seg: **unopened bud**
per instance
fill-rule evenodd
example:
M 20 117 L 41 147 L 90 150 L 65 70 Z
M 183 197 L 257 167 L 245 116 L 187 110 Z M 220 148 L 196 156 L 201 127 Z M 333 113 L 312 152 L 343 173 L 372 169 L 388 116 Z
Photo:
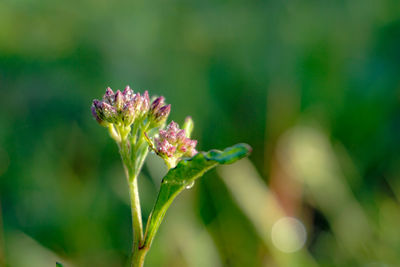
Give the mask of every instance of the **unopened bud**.
M 130 102 L 126 104 L 122 112 L 123 120 L 125 126 L 130 126 L 134 121 L 136 117 L 134 106 L 132 102 Z
M 116 109 L 109 104 L 105 102 L 97 100 L 93 101 L 92 109 L 92 113 L 95 118 L 100 124 L 104 125 L 104 122 L 112 123 L 116 120 L 117 114 L 117 113 Z
M 124 97 L 120 90 L 117 90 L 116 94 L 115 92 L 115 106 L 118 112 L 121 112 L 124 106 Z
M 103 95 L 103 100 L 110 104 L 111 105 L 113 105 L 114 101 L 114 93 L 113 91 L 109 86 L 106 90 L 104 97 Z
M 169 115 L 171 107 L 171 105 L 164 105 L 164 97 L 160 96 L 153 101 L 150 107 L 149 114 L 149 119 L 153 126 L 157 127 L 161 125 L 165 122 Z
M 141 110 L 143 114 L 147 113 L 149 111 L 150 105 L 150 100 L 149 95 L 147 90 L 146 90 L 143 95 L 142 98 L 142 105 Z
M 130 101 L 132 98 L 132 97 L 134 94 L 133 90 L 128 86 L 126 86 L 126 88 L 124 90 L 122 94 L 124 95 L 126 101 Z
M 103 125 L 103 122 L 105 122 L 101 119 L 97 113 L 97 111 L 95 106 L 94 103 L 91 107 L 91 111 L 93 116 L 100 125 Z
M 168 105 L 161 107 L 155 115 L 155 121 L 159 122 L 160 123 L 165 121 L 169 115 L 171 109 L 171 105 L 169 103 Z
M 117 119 L 117 112 L 116 108 L 107 103 L 103 102 L 102 102 L 100 106 L 101 107 L 101 111 L 104 116 L 104 117 L 107 122 L 114 123 Z
M 165 97 L 161 96 L 157 98 L 152 102 L 150 109 L 150 113 L 154 113 L 158 111 L 164 104 Z
M 185 133 L 188 138 L 190 138 L 192 132 L 194 127 L 194 124 L 192 118 L 190 116 L 186 117 L 186 118 L 182 128 L 183 129 L 185 130 Z

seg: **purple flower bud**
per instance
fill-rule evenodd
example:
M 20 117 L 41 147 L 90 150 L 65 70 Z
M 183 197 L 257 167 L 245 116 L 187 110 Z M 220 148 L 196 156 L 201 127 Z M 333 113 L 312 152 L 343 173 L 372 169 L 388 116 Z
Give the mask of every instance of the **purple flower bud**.
M 124 105 L 124 97 L 120 90 L 117 90 L 116 94 L 115 92 L 115 106 L 117 110 L 117 111 L 121 111 L 123 109 Z
M 96 120 L 100 123 L 101 120 L 101 123 L 104 119 L 104 115 L 102 109 L 102 102 L 96 99 L 94 101 L 93 99 L 92 109 L 92 113 Z
M 112 123 L 116 120 L 117 113 L 116 109 L 109 104 L 103 101 L 100 101 L 96 99 L 93 101 L 92 108 L 92 113 L 95 118 L 100 124 L 104 124 L 104 122 Z
M 150 113 L 154 114 L 163 106 L 165 98 L 162 96 L 161 96 L 157 98 L 152 102 L 150 109 Z
M 123 121 L 125 125 L 126 126 L 127 126 L 131 125 L 134 121 L 136 117 L 136 115 L 133 103 L 132 102 L 128 102 L 124 107 L 122 113 L 123 117 Z
M 105 120 L 111 123 L 114 123 L 117 118 L 117 112 L 116 108 L 107 103 L 103 102 L 102 102 L 100 106 L 101 108 L 102 113 L 104 116 Z
M 104 97 L 103 95 L 103 100 L 105 101 L 111 105 L 113 105 L 114 99 L 114 93 L 113 91 L 109 86 L 106 90 Z
M 96 99 L 94 100 L 93 101 L 93 106 L 97 109 L 98 109 L 102 106 L 101 105 L 102 102 Z
M 105 95 L 109 96 L 114 95 L 114 94 L 113 90 L 109 87 L 108 88 L 107 86 Z
M 103 122 L 102 118 L 101 120 L 98 114 L 97 115 L 97 111 L 94 102 L 91 108 L 91 111 L 93 116 L 99 124 L 102 124 Z
M 160 96 L 153 101 L 149 109 L 149 119 L 153 126 L 156 127 L 162 125 L 165 121 L 169 115 L 171 107 L 170 105 L 165 105 L 164 102 L 165 98 L 162 96 Z
M 133 90 L 128 86 L 126 86 L 125 90 L 124 88 L 123 94 L 124 96 L 126 101 L 130 101 L 132 98 L 134 94 Z
M 140 93 L 136 93 L 132 98 L 131 102 L 135 111 L 135 114 L 138 116 L 142 115 L 140 113 L 140 111 L 142 103 Z
M 155 115 L 155 118 L 154 118 L 156 122 L 160 123 L 165 121 L 169 115 L 171 107 L 170 103 L 169 105 L 168 105 L 161 107 Z

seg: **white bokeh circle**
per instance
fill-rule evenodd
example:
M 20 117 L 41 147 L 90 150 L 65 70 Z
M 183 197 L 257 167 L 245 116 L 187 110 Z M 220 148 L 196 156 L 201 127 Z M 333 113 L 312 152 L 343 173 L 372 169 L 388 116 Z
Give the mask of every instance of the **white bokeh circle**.
M 276 248 L 283 252 L 288 253 L 292 253 L 297 251 L 301 249 L 304 245 L 306 241 L 307 235 L 306 230 L 302 222 L 295 218 L 291 217 L 283 217 L 276 221 L 272 227 L 271 236 L 272 242 Z

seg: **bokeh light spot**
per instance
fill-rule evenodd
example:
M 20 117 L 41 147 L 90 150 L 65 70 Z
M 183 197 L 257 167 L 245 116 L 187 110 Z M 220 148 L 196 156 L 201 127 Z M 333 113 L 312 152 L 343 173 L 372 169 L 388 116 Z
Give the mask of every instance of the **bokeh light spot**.
M 299 250 L 304 246 L 306 239 L 306 231 L 304 226 L 302 222 L 297 219 L 290 217 L 284 217 L 276 221 L 272 227 L 271 235 L 272 241 L 275 247 L 283 252 L 288 253 L 295 252 Z

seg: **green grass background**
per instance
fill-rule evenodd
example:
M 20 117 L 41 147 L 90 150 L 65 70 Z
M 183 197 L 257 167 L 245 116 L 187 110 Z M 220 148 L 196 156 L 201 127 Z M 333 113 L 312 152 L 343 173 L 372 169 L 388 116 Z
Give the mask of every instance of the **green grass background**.
M 124 266 L 131 247 L 130 215 L 127 190 L 117 147 L 91 116 L 90 107 L 92 99 L 101 97 L 106 87 L 122 89 L 128 84 L 138 91 L 148 90 L 152 95 L 164 95 L 172 107 L 170 118 L 181 124 L 187 114 L 195 120 L 194 137 L 198 139 L 198 150 L 220 149 L 238 142 L 246 142 L 254 148 L 249 160 L 208 173 L 191 189 L 179 196 L 168 213 L 146 261 L 148 266 L 398 266 L 400 262 L 400 207 L 400 5 L 397 0 L 302 1 L 298 0 L 234 1 L 217 0 L 125 1 L 87 0 L 76 1 L 20 0 L 1 0 L 0 5 L 0 193 L 1 212 L 0 245 L 0 266 L 54 266 L 57 259 L 67 266 Z M 308 239 L 302 250 L 292 253 L 281 252 L 271 240 L 272 226 L 280 216 L 296 217 L 304 224 Z M 143 213 L 146 218 L 154 202 L 165 167 L 154 157 L 150 157 L 140 181 Z M 296 237 L 288 233 L 289 242 Z

